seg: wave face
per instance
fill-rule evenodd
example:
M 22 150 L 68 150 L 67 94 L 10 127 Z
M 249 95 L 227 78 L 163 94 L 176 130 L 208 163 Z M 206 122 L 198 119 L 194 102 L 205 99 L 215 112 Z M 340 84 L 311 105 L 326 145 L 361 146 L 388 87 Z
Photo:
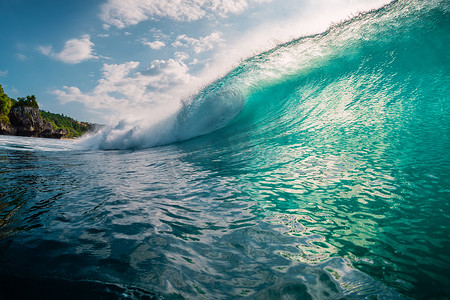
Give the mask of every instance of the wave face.
M 450 256 L 444 254 L 450 242 L 446 233 L 450 219 L 449 193 L 450 155 L 450 7 L 449 1 L 396 1 L 387 6 L 338 25 L 324 33 L 296 40 L 251 58 L 205 90 L 232 89 L 239 91 L 245 104 L 238 116 L 221 129 L 180 144 L 189 154 L 186 159 L 216 171 L 219 175 L 238 177 L 236 185 L 243 185 L 250 198 L 258 202 L 267 216 L 275 216 L 295 234 L 319 233 L 321 238 L 294 258 L 309 264 L 321 263 L 335 256 L 349 257 L 355 267 L 409 296 L 420 298 L 439 297 L 450 292 L 444 288 L 448 275 Z M 304 233 L 298 233 L 293 220 L 309 223 Z M 208 111 L 196 111 L 195 115 L 208 117 Z M 436 291 L 430 291 L 427 286 L 436 286 Z

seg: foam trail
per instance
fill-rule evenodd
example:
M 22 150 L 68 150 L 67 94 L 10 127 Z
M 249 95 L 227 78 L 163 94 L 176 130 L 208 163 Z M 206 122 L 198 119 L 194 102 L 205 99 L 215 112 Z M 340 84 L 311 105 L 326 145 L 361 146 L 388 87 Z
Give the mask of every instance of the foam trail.
M 116 125 L 111 127 L 106 127 L 96 134 L 81 140 L 81 145 L 90 149 L 138 149 L 145 148 L 167 144 L 188 139 L 214 131 L 224 126 L 230 121 L 237 116 L 244 106 L 244 99 L 240 90 L 232 86 L 222 87 L 216 83 L 209 86 L 196 95 L 186 100 L 182 101 L 180 109 L 173 114 L 155 124 L 147 125 L 140 121 L 133 122 L 122 120 Z

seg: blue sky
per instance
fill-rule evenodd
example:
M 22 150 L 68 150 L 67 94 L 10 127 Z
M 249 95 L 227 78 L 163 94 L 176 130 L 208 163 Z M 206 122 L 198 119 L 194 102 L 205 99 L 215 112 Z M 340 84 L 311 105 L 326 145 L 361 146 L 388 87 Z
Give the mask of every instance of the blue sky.
M 323 31 L 333 23 L 346 19 L 358 12 L 376 8 L 391 1 L 387 0 L 169 0 L 83 0 L 70 1 L 42 0 L 2 0 L 0 4 L 0 83 L 9 96 L 15 98 L 35 94 L 42 109 L 71 116 L 79 120 L 104 123 L 121 117 L 145 118 L 158 115 L 163 111 L 176 108 L 180 100 L 229 70 L 243 59 L 300 36 Z

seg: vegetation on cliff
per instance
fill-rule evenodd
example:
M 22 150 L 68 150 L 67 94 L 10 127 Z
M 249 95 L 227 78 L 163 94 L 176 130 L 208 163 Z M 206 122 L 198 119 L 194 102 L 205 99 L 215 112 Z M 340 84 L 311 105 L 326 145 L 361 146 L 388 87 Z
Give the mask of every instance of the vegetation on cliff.
M 0 122 L 4 122 L 5 123 L 10 124 L 10 121 L 8 115 L 12 107 L 15 103 L 16 101 L 13 99 L 9 98 L 7 94 L 6 95 L 0 83 Z
M 66 137 L 69 138 L 79 137 L 86 133 L 86 132 L 90 131 L 94 129 L 94 125 L 89 123 L 84 122 L 80 122 L 70 117 L 59 114 L 51 113 L 46 111 L 40 110 L 40 114 L 45 122 L 50 122 L 54 129 L 67 129 L 68 133 Z
M 8 97 L 0 84 L 0 124 L 3 129 L 2 131 L 0 127 L 0 134 L 12 134 L 17 133 L 21 135 L 48 137 L 57 137 L 62 134 L 67 138 L 72 138 L 79 137 L 89 131 L 94 129 L 94 124 L 84 122 L 80 122 L 70 117 L 41 110 L 34 95 L 24 97 L 20 97 L 16 100 Z M 24 112 L 30 120 L 22 120 Z M 28 108 L 26 111 L 18 108 Z M 34 109 L 34 116 L 30 109 Z M 21 129 L 14 128 L 20 125 Z
M 36 99 L 35 95 L 31 95 L 33 96 L 26 96 L 26 98 L 20 97 L 16 101 L 12 99 L 13 100 L 13 104 L 11 108 L 12 109 L 15 107 L 19 106 L 28 107 L 38 108 L 39 110 L 39 106 Z

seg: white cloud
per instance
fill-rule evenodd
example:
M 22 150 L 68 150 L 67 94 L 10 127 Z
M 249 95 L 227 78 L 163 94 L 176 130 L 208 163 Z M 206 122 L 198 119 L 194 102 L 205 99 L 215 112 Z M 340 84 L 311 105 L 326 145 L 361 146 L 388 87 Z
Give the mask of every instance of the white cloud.
M 195 53 L 200 53 L 205 51 L 212 50 L 216 44 L 221 44 L 225 42 L 220 32 L 214 32 L 209 35 L 198 39 L 189 37 L 185 34 L 179 35 L 176 39 L 172 46 L 177 47 L 192 47 Z
M 220 0 L 218 1 L 211 1 L 211 8 L 213 11 L 217 11 L 221 16 L 225 15 L 229 13 L 233 13 L 235 14 L 240 13 L 246 10 L 248 6 L 248 4 L 247 0 Z
M 154 28 L 149 31 L 152 33 L 154 40 L 153 42 L 149 42 L 146 38 L 143 38 L 139 39 L 142 44 L 152 49 L 157 50 L 162 49 L 160 48 L 166 47 L 166 43 L 169 41 L 170 37 L 169 35 L 164 34 L 161 30 Z
M 52 47 L 50 46 L 39 46 L 38 49 L 41 53 L 48 56 L 52 55 Z
M 6 77 L 8 74 L 8 70 L 3 70 L 5 71 L 0 70 L 0 77 Z
M 175 52 L 174 54 L 174 58 L 179 61 L 184 61 L 188 59 L 189 57 L 189 55 L 187 53 L 183 52 Z
M 250 3 L 255 3 L 268 2 L 272 0 L 177 0 L 168 1 L 162 0 L 130 0 L 126 1 L 120 0 L 107 0 L 109 1 L 102 5 L 100 17 L 106 24 L 106 26 L 115 26 L 119 28 L 123 28 L 153 18 L 168 18 L 180 21 L 191 21 L 198 20 L 206 16 L 219 15 L 223 17 L 231 13 L 236 14 L 240 13 L 247 9 Z
M 149 31 L 153 33 L 153 37 L 158 40 L 165 41 L 166 41 L 171 37 L 168 35 L 163 33 L 160 29 L 154 28 L 153 28 Z
M 150 42 L 146 41 L 143 41 L 142 44 L 151 48 L 152 49 L 157 50 L 162 48 L 166 46 L 167 45 L 163 42 L 159 41 Z
M 196 78 L 190 75 L 188 66 L 181 60 L 170 59 L 168 60 L 154 60 L 146 70 L 138 71 L 141 63 L 132 61 L 121 64 L 104 64 L 102 77 L 98 82 L 95 88 L 88 92 L 82 92 L 79 88 L 71 86 L 64 86 L 62 90 L 57 90 L 53 92 L 62 103 L 73 102 L 83 103 L 87 107 L 96 111 L 101 111 L 105 116 L 119 112 L 123 114 L 131 113 L 135 118 L 137 114 L 147 112 L 146 108 L 159 106 L 159 104 L 164 104 L 164 106 L 177 105 L 179 100 L 189 89 L 180 87 L 192 86 Z
M 37 49 L 43 54 L 59 60 L 65 63 L 76 64 L 89 59 L 99 58 L 93 54 L 93 50 L 94 44 L 90 40 L 90 35 L 83 35 L 81 38 L 77 39 L 76 38 L 66 41 L 63 50 L 60 52 L 55 52 L 51 46 L 42 46 Z
M 189 61 L 189 65 L 196 65 L 200 63 L 202 63 L 197 59 L 196 58 L 194 59 L 190 62 Z
M 16 59 L 20 61 L 24 61 L 28 60 L 28 57 L 25 55 L 21 53 L 17 53 L 16 55 Z

